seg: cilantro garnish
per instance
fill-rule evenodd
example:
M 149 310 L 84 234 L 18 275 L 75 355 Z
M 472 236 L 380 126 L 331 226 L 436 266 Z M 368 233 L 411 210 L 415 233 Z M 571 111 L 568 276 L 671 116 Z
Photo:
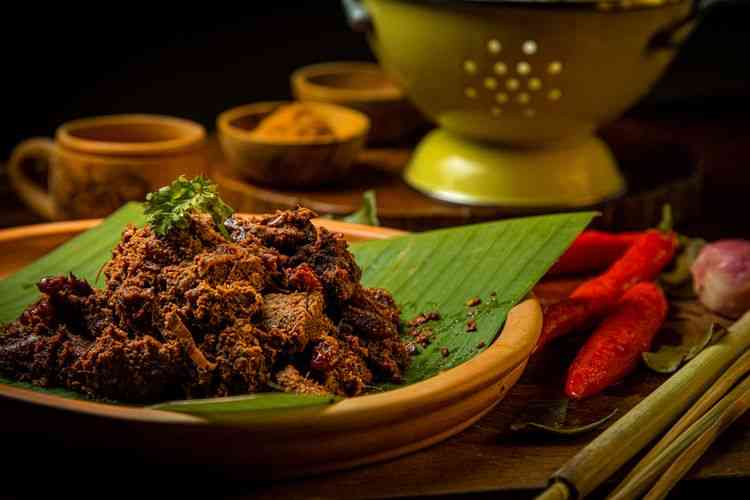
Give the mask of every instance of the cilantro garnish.
M 234 210 L 223 201 L 218 195 L 215 184 L 202 176 L 189 180 L 182 175 L 169 185 L 147 195 L 145 205 L 145 213 L 148 223 L 156 234 L 164 235 L 173 229 L 187 229 L 190 213 L 205 213 L 211 216 L 218 229 L 228 239 L 229 233 L 222 223 L 233 214 Z

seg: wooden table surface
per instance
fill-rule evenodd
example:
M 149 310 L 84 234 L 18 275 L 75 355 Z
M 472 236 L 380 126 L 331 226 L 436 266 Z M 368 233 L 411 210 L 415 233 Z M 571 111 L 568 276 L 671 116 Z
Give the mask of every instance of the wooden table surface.
M 259 184 L 231 167 L 217 146 L 212 149 L 212 176 L 223 198 L 238 211 L 252 213 L 294 208 L 300 204 L 321 213 L 343 216 L 353 212 L 361 206 L 364 191 L 375 190 L 379 219 L 383 225 L 410 231 L 418 231 L 544 213 L 548 211 L 537 207 L 481 206 L 460 205 L 436 200 L 410 187 L 402 178 L 402 173 L 412 156 L 414 140 L 400 146 L 369 148 L 358 155 L 348 175 L 332 184 L 306 190 L 281 188 Z M 601 134 L 616 157 L 628 188 L 625 194 L 585 208 L 601 212 L 592 224 L 599 229 L 626 230 L 654 226 L 660 222 L 663 204 L 671 205 L 676 225 L 700 217 L 700 197 L 704 180 L 702 154 L 674 138 L 670 131 L 648 121 L 631 118 L 621 120 L 603 129 Z
M 122 467 L 129 467 L 144 481 L 151 477 L 172 493 L 181 491 L 261 498 L 355 498 L 468 496 L 474 498 L 531 498 L 544 486 L 548 476 L 595 436 L 597 432 L 573 438 L 543 438 L 513 435 L 508 429 L 510 423 L 528 413 L 528 401 L 560 401 L 565 369 L 581 340 L 574 337 L 533 358 L 521 379 L 501 404 L 468 430 L 440 444 L 395 460 L 322 476 L 282 482 L 250 483 L 241 480 L 242 471 L 228 471 L 219 464 L 208 465 L 200 470 L 180 469 L 167 475 L 159 466 L 144 466 L 148 457 L 138 456 L 137 450 L 116 450 L 109 454 L 89 454 L 79 451 L 71 464 L 69 450 L 54 449 L 54 436 L 24 436 L 28 446 L 15 463 L 38 459 L 41 451 L 46 463 L 54 463 L 54 470 L 67 478 L 70 471 L 92 466 L 101 477 L 115 476 Z M 645 117 L 654 125 L 701 152 L 705 161 L 706 181 L 702 216 L 679 230 L 711 239 L 722 237 L 750 237 L 750 225 L 747 221 L 747 194 L 750 190 L 750 126 L 741 113 L 719 112 L 711 116 L 683 111 Z M 741 419 L 712 447 L 673 495 L 677 498 L 726 486 L 750 487 L 750 414 Z M 615 409 L 624 413 L 662 381 L 662 377 L 640 369 L 624 383 L 610 389 L 603 395 L 581 403 L 569 403 L 567 424 L 584 423 L 600 417 Z M 38 218 L 23 208 L 7 187 L 7 181 L 0 179 L 0 227 L 39 222 Z M 558 296 L 571 282 L 558 282 L 540 286 L 541 296 Z M 22 464 L 9 470 L 8 477 L 26 470 Z

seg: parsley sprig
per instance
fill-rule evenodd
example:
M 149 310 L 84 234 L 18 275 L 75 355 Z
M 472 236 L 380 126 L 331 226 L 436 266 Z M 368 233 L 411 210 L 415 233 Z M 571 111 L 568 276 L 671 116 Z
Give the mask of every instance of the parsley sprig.
M 215 184 L 202 176 L 189 180 L 182 175 L 169 185 L 147 195 L 145 205 L 145 213 L 148 223 L 156 234 L 165 235 L 174 228 L 181 229 L 187 229 L 190 213 L 206 213 L 211 216 L 218 229 L 228 239 L 229 234 L 223 223 L 235 211 L 223 201 L 218 195 Z

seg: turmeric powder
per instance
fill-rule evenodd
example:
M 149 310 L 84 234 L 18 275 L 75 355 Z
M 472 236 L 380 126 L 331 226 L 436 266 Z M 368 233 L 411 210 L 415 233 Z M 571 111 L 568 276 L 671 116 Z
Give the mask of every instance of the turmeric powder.
M 326 120 L 317 113 L 313 108 L 302 103 L 293 103 L 280 106 L 269 115 L 263 119 L 253 131 L 255 138 L 277 140 L 281 139 L 320 140 L 327 140 L 336 138 L 334 130 Z

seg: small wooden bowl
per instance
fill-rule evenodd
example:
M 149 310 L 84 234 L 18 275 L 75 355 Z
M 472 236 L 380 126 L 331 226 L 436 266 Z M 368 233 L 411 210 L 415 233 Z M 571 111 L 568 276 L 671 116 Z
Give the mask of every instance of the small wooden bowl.
M 427 121 L 411 103 L 400 86 L 386 75 L 378 64 L 361 62 L 331 62 L 303 67 L 295 71 L 291 77 L 292 91 L 296 99 L 303 101 L 326 102 L 342 105 L 361 111 L 370 118 L 371 128 L 368 138 L 369 144 L 381 144 L 394 143 L 412 136 L 418 129 L 427 127 Z
M 440 442 L 470 426 L 498 404 L 521 375 L 541 332 L 542 314 L 539 302 L 530 296 L 511 310 L 500 335 L 487 349 L 466 362 L 423 381 L 393 390 L 346 399 L 329 406 L 290 412 L 282 416 L 258 415 L 256 419 L 243 423 L 211 423 L 194 416 L 136 407 L 116 406 L 99 402 L 74 400 L 0 384 L 0 400 L 5 425 L 0 428 L 0 437 L 5 444 L 4 433 L 52 436 L 67 449 L 95 448 L 98 457 L 110 450 L 132 450 L 147 464 L 222 464 L 222 474 L 247 479 L 268 480 L 340 469 L 393 458 Z M 7 276 L 77 234 L 95 226 L 99 219 L 21 227 L 0 231 L 0 277 Z M 382 239 L 402 235 L 400 231 L 320 219 L 315 224 L 343 234 L 348 241 Z M 4 450 L 13 456 L 13 448 Z
M 251 132 L 262 119 L 287 102 L 276 101 L 250 104 L 231 109 L 220 114 L 217 119 L 218 137 L 231 170 L 235 175 L 274 187 L 308 189 L 330 184 L 348 173 L 355 158 L 363 148 L 370 125 L 368 117 L 358 111 L 327 103 L 306 103 L 334 129 L 335 139 L 270 139 L 258 137 Z

